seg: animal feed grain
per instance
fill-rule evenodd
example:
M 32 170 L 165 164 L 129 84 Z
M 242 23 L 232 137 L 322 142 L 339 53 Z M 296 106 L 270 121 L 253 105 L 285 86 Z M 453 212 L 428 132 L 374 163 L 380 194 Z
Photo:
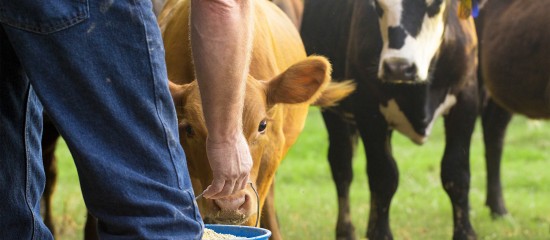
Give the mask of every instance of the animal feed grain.
M 242 238 L 229 234 L 223 234 L 217 233 L 211 229 L 205 228 L 204 231 L 203 235 L 202 240 L 214 240 L 233 239 L 231 240 L 240 239 L 244 239 L 246 238 Z

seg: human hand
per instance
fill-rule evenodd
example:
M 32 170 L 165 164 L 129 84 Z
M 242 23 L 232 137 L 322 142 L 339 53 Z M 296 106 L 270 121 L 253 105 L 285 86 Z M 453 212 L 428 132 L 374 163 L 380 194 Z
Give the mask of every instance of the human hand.
M 245 138 L 242 134 L 239 134 L 235 141 L 227 141 L 219 143 L 213 141 L 207 137 L 206 148 L 207 155 L 213 175 L 213 181 L 211 185 L 206 188 L 202 195 L 203 197 L 212 199 L 223 198 L 238 192 L 246 187 L 251 169 L 253 164 L 248 145 Z

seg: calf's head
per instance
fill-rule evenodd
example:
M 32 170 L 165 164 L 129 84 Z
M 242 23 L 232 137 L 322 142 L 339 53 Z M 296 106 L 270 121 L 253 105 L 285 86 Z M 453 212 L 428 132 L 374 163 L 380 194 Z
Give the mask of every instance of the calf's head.
M 285 137 L 288 133 L 285 129 L 283 124 L 304 124 L 299 122 L 289 122 L 286 108 L 290 103 L 294 107 L 299 106 L 303 107 L 306 114 L 308 105 L 317 99 L 329 83 L 331 68 L 327 60 L 321 57 L 310 57 L 291 66 L 285 71 L 272 79 L 266 80 L 257 80 L 249 75 L 246 84 L 245 102 L 243 114 L 243 130 L 249 146 L 253 161 L 253 167 L 249 178 L 258 191 L 260 196 L 257 202 L 255 192 L 249 187 L 242 191 L 225 198 L 215 200 L 202 198 L 198 200 L 199 208 L 206 223 L 239 224 L 254 225 L 258 206 L 261 210 L 276 170 L 286 150 Z M 205 126 L 201 104 L 200 94 L 197 83 L 193 82 L 181 86 L 170 82 L 170 90 L 174 100 L 178 114 L 180 141 L 186 153 L 189 171 L 195 192 L 200 194 L 212 181 L 212 175 L 205 149 L 205 145 L 208 132 Z
M 378 73 L 378 77 L 385 82 L 400 83 L 420 83 L 428 80 L 429 68 L 432 60 L 437 53 L 442 42 L 450 0 L 374 0 L 375 6 L 378 14 L 380 27 L 383 43 L 383 47 L 380 58 Z

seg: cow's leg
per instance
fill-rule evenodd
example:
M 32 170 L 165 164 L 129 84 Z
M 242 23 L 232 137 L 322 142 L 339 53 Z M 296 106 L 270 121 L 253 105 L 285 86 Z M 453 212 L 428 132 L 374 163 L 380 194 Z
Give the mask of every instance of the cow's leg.
M 55 238 L 55 228 L 52 215 L 52 199 L 55 186 L 57 178 L 57 166 L 56 159 L 54 154 L 57 141 L 59 137 L 59 133 L 55 127 L 48 118 L 47 115 L 44 115 L 43 124 L 43 134 L 41 143 L 42 147 L 42 155 L 44 168 L 45 172 L 46 180 L 44 192 L 41 200 L 44 207 L 43 216 L 44 221 L 45 225 L 49 228 Z
M 502 192 L 502 187 L 500 179 L 500 166 L 503 149 L 504 140 L 507 127 L 512 118 L 512 114 L 498 105 L 490 98 L 487 105 L 484 109 L 482 115 L 483 136 L 484 138 L 487 175 L 487 188 L 486 205 L 490 208 L 492 216 L 495 217 L 506 215 L 507 212 Z
M 471 137 L 477 116 L 477 96 L 472 96 L 474 91 L 467 91 L 469 92 L 458 95 L 457 99 L 457 103 L 451 110 L 449 114 L 445 119 L 446 144 L 441 167 L 441 177 L 443 186 L 449 197 L 452 203 L 453 211 L 454 228 L 453 239 L 475 239 L 476 236 L 469 219 L 469 202 L 468 198 L 470 182 L 470 173 L 469 158 Z
M 366 237 L 369 239 L 393 239 L 389 223 L 389 215 L 391 200 L 397 189 L 398 185 L 398 170 L 394 159 L 391 153 L 391 131 L 388 131 L 388 127 L 385 121 L 381 115 L 378 114 L 366 122 L 358 123 L 363 141 L 367 157 L 367 171 L 371 196 L 370 211 Z M 368 112 L 374 112 L 374 109 Z
M 357 145 L 357 134 L 354 126 L 345 120 L 337 113 L 330 110 L 324 110 L 323 115 L 324 121 L 328 132 L 329 140 L 329 145 L 328 158 L 331 169 L 333 179 L 335 183 L 338 197 L 338 216 L 336 230 L 336 239 L 355 239 L 355 231 L 351 220 L 349 204 L 349 191 L 353 176 L 352 167 L 352 160 L 355 146 Z
M 263 206 L 261 220 L 260 224 L 264 228 L 269 229 L 272 233 L 271 240 L 278 240 L 282 239 L 278 221 L 275 209 L 274 195 L 274 191 L 275 185 L 273 181 Z
M 84 231 L 84 239 L 87 240 L 98 240 L 99 238 L 98 234 L 97 219 L 88 212 L 87 215 Z

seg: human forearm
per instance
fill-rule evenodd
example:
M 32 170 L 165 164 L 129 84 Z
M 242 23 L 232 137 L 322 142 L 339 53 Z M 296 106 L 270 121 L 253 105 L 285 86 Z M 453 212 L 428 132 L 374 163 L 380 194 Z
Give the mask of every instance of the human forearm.
M 197 80 L 199 84 L 203 109 L 208 135 L 206 143 L 206 149 L 209 162 L 213 175 L 213 182 L 204 192 L 204 198 L 222 198 L 242 190 L 246 185 L 252 165 L 252 161 L 247 143 L 242 131 L 242 113 L 244 104 L 246 77 L 250 60 L 252 37 L 252 0 L 192 0 L 191 9 L 191 42 Z
M 252 38 L 251 1 L 247 0 L 240 1 L 228 0 L 193 0 L 191 23 L 192 27 L 191 38 L 195 67 L 201 95 L 206 124 L 209 131 L 209 141 L 217 143 L 232 142 L 236 141 L 235 137 L 242 132 L 242 112 L 244 100 L 244 94 L 245 80 L 250 59 L 250 52 Z

